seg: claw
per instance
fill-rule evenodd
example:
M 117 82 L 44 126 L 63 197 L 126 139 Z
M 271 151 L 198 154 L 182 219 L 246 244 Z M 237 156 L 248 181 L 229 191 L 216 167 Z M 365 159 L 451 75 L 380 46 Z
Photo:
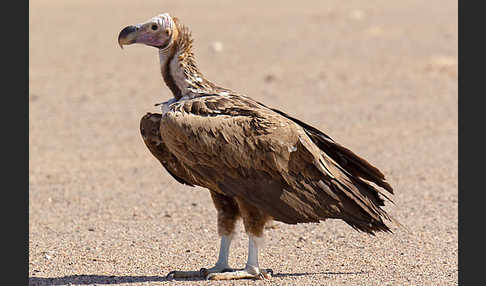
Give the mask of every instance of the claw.
M 272 274 L 273 276 L 273 271 L 272 269 L 268 269 L 266 270 L 262 270 L 260 273 L 260 274 L 262 277 L 262 279 L 271 279 Z
M 177 271 L 171 271 L 166 275 L 166 279 L 171 279 L 176 277 L 174 277 L 176 272 Z
M 216 276 L 217 278 L 217 273 L 209 273 L 206 277 L 205 275 L 205 280 L 214 280 L 215 278 Z
M 199 272 L 200 272 L 201 277 L 207 277 L 208 273 L 209 274 L 207 269 L 205 268 L 201 268 Z

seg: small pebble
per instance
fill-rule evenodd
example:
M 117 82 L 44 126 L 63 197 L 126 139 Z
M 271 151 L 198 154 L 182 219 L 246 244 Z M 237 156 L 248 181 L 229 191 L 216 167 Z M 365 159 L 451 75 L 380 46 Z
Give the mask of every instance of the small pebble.
M 276 77 L 274 75 L 270 74 L 269 74 L 264 77 L 264 81 L 268 83 L 275 81 Z
M 363 19 L 365 15 L 363 11 L 361 10 L 354 10 L 350 12 L 350 17 L 355 20 L 361 20 Z
M 218 53 L 223 51 L 224 47 L 223 43 L 219 41 L 216 41 L 211 44 L 211 47 L 214 52 L 218 52 Z

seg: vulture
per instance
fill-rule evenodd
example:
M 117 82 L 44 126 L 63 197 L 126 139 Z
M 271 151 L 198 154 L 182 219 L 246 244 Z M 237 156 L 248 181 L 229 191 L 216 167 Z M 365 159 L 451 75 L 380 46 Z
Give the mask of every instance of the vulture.
M 162 78 L 174 96 L 169 100 L 160 104 L 161 113 L 148 113 L 141 118 L 140 131 L 146 147 L 176 181 L 187 186 L 199 186 L 208 189 L 217 212 L 217 229 L 221 239 L 218 259 L 214 267 L 202 268 L 198 271 L 170 271 L 167 278 L 183 278 L 196 277 L 218 280 L 243 279 L 269 279 L 273 271 L 259 267 L 258 255 L 263 243 L 265 224 L 273 220 L 287 224 L 316 223 L 330 219 L 340 219 L 356 230 L 371 234 L 382 231 L 391 232 L 385 221 L 396 222 L 383 208 L 385 200 L 392 202 L 389 196 L 394 191 L 382 172 L 367 161 L 316 128 L 279 110 L 270 107 L 247 96 L 217 85 L 205 78 L 198 68 L 192 49 L 193 40 L 190 30 L 177 18 L 164 13 L 141 23 L 123 28 L 118 35 L 118 43 L 122 49 L 124 45 L 139 43 L 158 49 Z M 235 233 L 235 224 L 241 218 L 249 240 L 247 263 L 244 268 L 232 269 L 228 263 L 230 245 Z

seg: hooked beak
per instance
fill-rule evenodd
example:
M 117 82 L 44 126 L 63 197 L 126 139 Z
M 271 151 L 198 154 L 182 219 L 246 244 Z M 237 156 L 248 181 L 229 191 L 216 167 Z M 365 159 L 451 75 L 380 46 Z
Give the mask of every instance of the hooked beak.
M 121 48 L 123 49 L 123 45 L 128 45 L 136 43 L 137 33 L 138 35 L 139 27 L 137 26 L 127 26 L 120 32 L 118 38 L 118 42 Z

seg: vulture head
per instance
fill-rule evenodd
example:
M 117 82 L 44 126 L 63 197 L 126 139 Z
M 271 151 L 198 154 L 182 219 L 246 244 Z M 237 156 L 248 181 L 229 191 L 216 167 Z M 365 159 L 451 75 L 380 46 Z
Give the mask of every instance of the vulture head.
M 177 36 L 177 29 L 174 21 L 168 13 L 164 13 L 154 17 L 145 22 L 139 24 L 127 26 L 119 33 L 118 42 L 122 49 L 124 45 L 128 45 L 138 43 L 143 44 L 161 49 L 166 49 L 172 44 Z

